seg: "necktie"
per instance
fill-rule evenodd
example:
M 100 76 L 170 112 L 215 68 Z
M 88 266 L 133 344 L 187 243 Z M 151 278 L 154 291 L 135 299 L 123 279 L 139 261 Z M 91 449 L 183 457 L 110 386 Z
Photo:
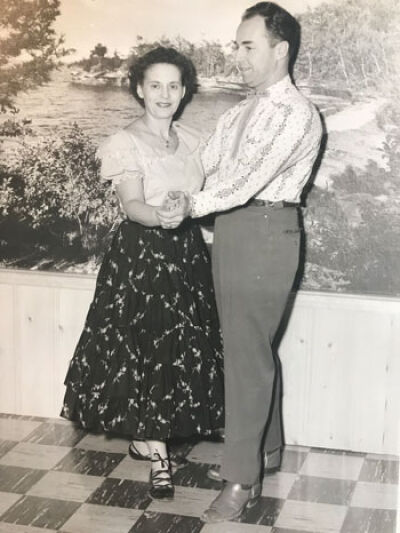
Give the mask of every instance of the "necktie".
M 233 142 L 230 156 L 233 160 L 237 155 L 238 149 L 243 136 L 247 125 L 259 101 L 259 96 L 256 94 L 247 94 L 247 105 L 244 109 L 236 129 L 236 135 Z

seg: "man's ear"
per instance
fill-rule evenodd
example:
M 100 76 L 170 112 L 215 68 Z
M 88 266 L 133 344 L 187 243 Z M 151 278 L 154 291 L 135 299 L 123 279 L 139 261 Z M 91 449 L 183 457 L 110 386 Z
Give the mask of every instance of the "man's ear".
M 288 57 L 289 51 L 289 43 L 286 41 L 281 41 L 277 43 L 275 47 L 278 60 L 279 59 L 283 59 Z

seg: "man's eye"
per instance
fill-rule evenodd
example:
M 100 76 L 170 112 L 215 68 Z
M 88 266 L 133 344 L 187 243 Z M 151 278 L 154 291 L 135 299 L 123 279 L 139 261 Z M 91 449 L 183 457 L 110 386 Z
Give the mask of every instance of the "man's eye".
M 154 83 L 150 84 L 150 86 L 153 90 L 154 89 L 158 88 L 158 84 Z

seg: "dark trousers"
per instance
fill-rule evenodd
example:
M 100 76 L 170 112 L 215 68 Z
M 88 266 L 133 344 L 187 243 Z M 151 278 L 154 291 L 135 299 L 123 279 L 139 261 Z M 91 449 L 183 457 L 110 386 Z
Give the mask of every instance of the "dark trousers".
M 220 316 L 224 344 L 225 378 L 225 443 L 221 474 L 223 478 L 233 482 L 247 484 L 254 483 L 261 470 L 263 452 L 262 445 L 263 441 L 265 451 L 272 451 L 282 445 L 279 380 L 277 374 L 277 368 L 272 349 L 273 340 L 283 315 L 298 267 L 300 238 L 298 215 L 297 209 L 292 207 L 277 208 L 248 206 L 219 215 L 216 220 L 213 249 L 213 270 L 218 309 Z

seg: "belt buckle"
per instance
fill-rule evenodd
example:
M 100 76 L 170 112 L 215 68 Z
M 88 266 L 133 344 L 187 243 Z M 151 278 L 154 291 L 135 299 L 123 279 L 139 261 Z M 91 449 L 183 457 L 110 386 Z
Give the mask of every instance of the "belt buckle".
M 254 198 L 250 201 L 250 205 L 254 207 L 263 207 L 268 205 L 270 204 L 266 201 L 261 199 Z

